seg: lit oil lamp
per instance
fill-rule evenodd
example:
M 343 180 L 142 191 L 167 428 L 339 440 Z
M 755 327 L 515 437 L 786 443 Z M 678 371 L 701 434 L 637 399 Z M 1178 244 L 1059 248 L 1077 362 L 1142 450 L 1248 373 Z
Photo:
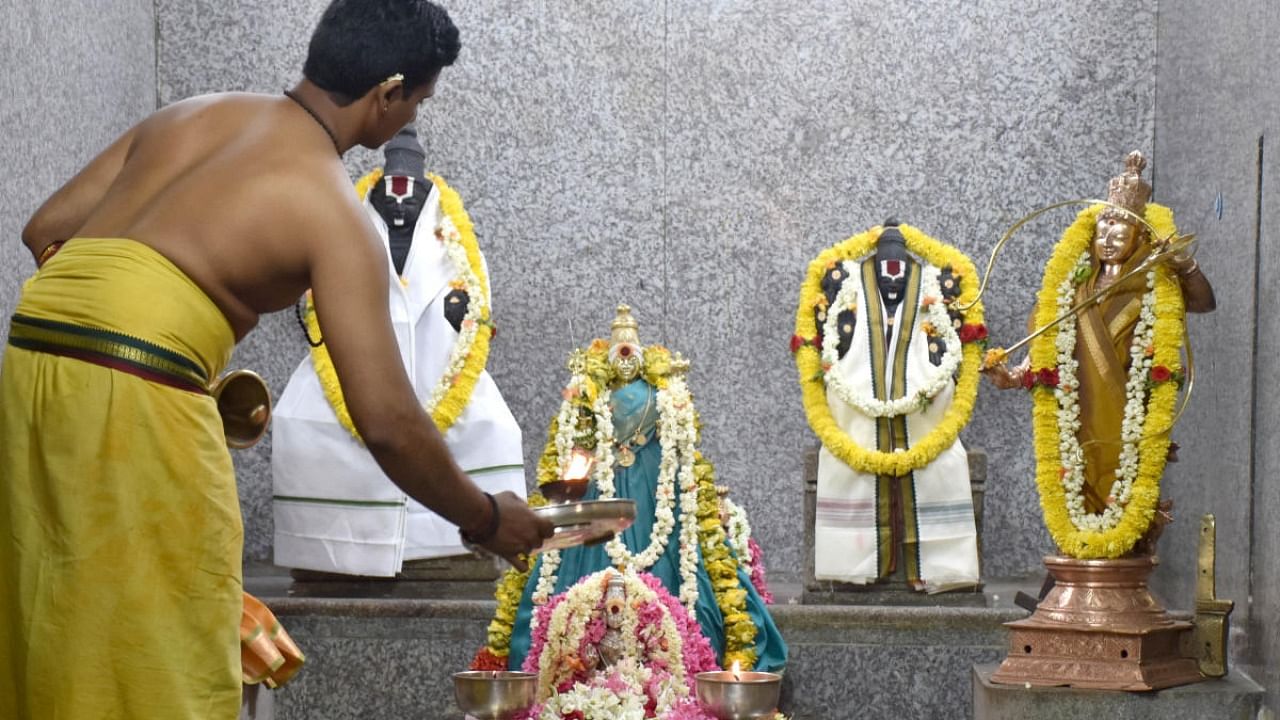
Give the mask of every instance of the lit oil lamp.
M 606 541 L 631 525 L 635 517 L 635 502 L 629 499 L 615 499 L 580 501 L 587 491 L 596 462 L 594 453 L 584 448 L 574 447 L 559 480 L 543 485 L 539 490 L 552 503 L 535 509 L 535 513 L 551 521 L 556 528 L 554 536 L 544 542 L 540 550 L 556 550 L 586 544 L 593 544 Z
M 736 660 L 729 670 L 715 671 L 699 673 L 696 677 L 696 687 L 697 697 L 704 710 L 720 720 L 757 720 L 776 716 L 782 676 L 775 673 L 742 670 Z

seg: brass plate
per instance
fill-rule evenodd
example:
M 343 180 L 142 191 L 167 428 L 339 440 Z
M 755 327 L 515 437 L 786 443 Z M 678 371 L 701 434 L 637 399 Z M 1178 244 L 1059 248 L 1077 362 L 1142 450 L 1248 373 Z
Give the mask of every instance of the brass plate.
M 555 504 L 535 508 L 533 512 L 551 521 L 555 528 L 555 534 L 544 542 L 539 551 L 558 550 L 588 544 L 595 544 L 606 541 L 633 524 L 636 512 L 634 500 L 626 499 L 611 499 Z

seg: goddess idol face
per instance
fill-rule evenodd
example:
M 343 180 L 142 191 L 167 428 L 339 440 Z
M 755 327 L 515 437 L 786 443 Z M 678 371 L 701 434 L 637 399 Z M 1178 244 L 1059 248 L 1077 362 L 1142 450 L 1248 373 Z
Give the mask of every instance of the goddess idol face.
M 1139 228 L 1132 222 L 1103 214 L 1097 221 L 1094 244 L 1094 253 L 1103 265 L 1121 265 L 1132 256 L 1140 240 Z
M 619 379 L 625 383 L 635 379 L 640 373 L 643 367 L 643 352 L 639 347 L 631 343 L 617 343 L 610 350 L 609 359 L 618 374 Z

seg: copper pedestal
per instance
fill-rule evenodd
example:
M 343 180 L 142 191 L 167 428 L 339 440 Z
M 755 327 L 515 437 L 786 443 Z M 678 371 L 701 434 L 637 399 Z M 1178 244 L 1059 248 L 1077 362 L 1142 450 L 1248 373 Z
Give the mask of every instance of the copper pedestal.
M 1158 561 L 1153 556 L 1106 560 L 1082 560 L 1049 555 L 1044 562 L 1057 583 L 1029 618 L 1006 624 L 1011 630 L 1009 655 L 990 679 L 995 683 L 1138 691 L 1154 690 L 1202 680 L 1196 660 L 1182 655 L 1183 638 L 1192 628 L 1192 623 L 1173 620 L 1147 589 L 1147 579 Z

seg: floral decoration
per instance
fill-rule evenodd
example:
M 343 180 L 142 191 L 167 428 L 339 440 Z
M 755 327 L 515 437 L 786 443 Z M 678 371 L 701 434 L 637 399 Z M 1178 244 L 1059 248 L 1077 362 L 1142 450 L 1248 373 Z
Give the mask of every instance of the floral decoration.
M 1127 553 L 1148 530 L 1159 499 L 1159 481 L 1166 463 L 1179 385 L 1185 309 L 1178 279 L 1165 265 L 1158 265 L 1147 273 L 1140 313 L 1131 343 L 1119 465 L 1106 508 L 1100 513 L 1085 513 L 1082 494 L 1085 458 L 1077 437 L 1080 427 L 1077 373 L 1079 365 L 1075 358 L 1076 322 L 1062 322 L 1033 340 L 1030 351 L 1031 367 L 1038 368 L 1032 396 L 1038 488 L 1048 530 L 1063 553 L 1076 558 L 1117 558 Z M 1082 211 L 1060 240 L 1047 264 L 1036 319 L 1037 326 L 1047 325 L 1074 304 L 1076 288 L 1091 275 L 1088 259 L 1100 205 Z M 1171 212 L 1166 207 L 1148 203 L 1145 217 L 1159 236 L 1166 237 L 1176 232 Z M 1057 373 L 1053 384 L 1041 382 L 1039 376 L 1049 370 Z
M 914 227 L 903 225 L 899 227 L 909 251 L 930 266 L 950 272 L 959 281 L 961 292 L 956 296 L 931 303 L 924 311 L 931 314 L 934 303 L 951 308 L 968 308 L 960 314 L 961 328 L 971 324 L 973 341 L 956 343 L 962 347 L 953 400 L 940 422 L 925 436 L 914 439 L 910 448 L 901 452 L 883 452 L 861 446 L 839 427 L 832 416 L 827 394 L 832 374 L 826 371 L 832 365 L 824 355 L 825 347 L 836 342 L 829 332 L 819 332 L 813 310 L 827 304 L 820 284 L 826 271 L 837 264 L 865 259 L 874 251 L 882 229 L 878 227 L 854 236 L 822 252 L 810 265 L 801 290 L 796 316 L 794 350 L 805 410 L 811 427 L 829 452 L 853 469 L 875 475 L 903 476 L 927 465 L 954 442 L 972 415 L 985 343 L 985 330 L 981 303 L 977 302 L 977 274 L 971 261 L 956 249 L 932 239 Z M 866 407 L 874 413 L 918 409 L 928 399 L 913 395 L 906 402 Z M 930 320 L 936 330 L 954 329 L 954 321 Z M 855 275 L 843 285 L 858 285 Z M 837 314 L 833 308 L 827 308 L 827 319 Z M 923 296 L 934 296 L 922 288 Z
M 677 502 L 680 514 L 679 551 L 679 598 L 691 618 L 699 596 L 696 575 L 700 553 L 725 622 L 726 662 L 737 660 L 745 670 L 755 666 L 754 647 L 758 629 L 746 611 L 746 594 L 738 575 L 738 561 L 728 547 L 726 534 L 719 518 L 719 504 L 713 464 L 696 450 L 700 426 L 695 406 L 682 372 L 673 372 L 672 355 L 664 346 L 653 345 L 641 350 L 641 377 L 656 390 L 659 413 L 656 436 L 662 450 L 655 502 L 655 520 L 648 547 L 632 554 L 618 537 L 605 546 L 615 569 L 646 571 L 665 553 L 674 527 Z M 562 404 L 549 429 L 549 438 L 538 464 L 538 486 L 558 481 L 575 447 L 590 450 L 595 457 L 592 478 L 602 499 L 616 496 L 611 389 L 621 380 L 608 358 L 609 342 L 597 338 L 586 349 L 573 352 L 568 365 L 573 373 L 562 394 Z M 509 651 L 510 630 L 520 598 L 515 583 L 522 589 L 527 575 L 518 580 L 509 572 L 496 592 L 499 608 L 485 653 L 505 658 Z M 535 609 L 546 606 L 556 589 L 561 554 L 558 550 L 542 553 L 532 599 Z M 530 624 L 535 635 L 540 632 L 541 613 L 535 612 Z M 763 566 L 753 572 L 764 585 Z
M 894 417 L 919 411 L 928 406 L 936 395 L 950 385 L 961 360 L 962 342 L 949 316 L 946 304 L 936 300 L 942 295 L 938 280 L 941 270 L 933 266 L 924 267 L 921 288 L 926 319 L 921 326 L 927 335 L 937 334 L 946 347 L 938 366 L 932 368 L 931 373 L 918 390 L 897 399 L 880 400 L 865 390 L 860 392 L 839 373 L 832 371 L 840 359 L 838 351 L 838 317 L 841 312 L 857 309 L 863 292 L 859 269 L 864 258 L 844 261 L 842 266 L 849 280 L 843 283 L 827 314 L 822 336 L 834 340 L 821 345 L 822 364 L 827 390 L 869 418 Z
M 619 573 L 609 569 L 586 577 L 536 610 L 540 620 L 522 670 L 538 675 L 537 704 L 526 717 L 556 720 L 576 711 L 585 720 L 627 718 L 682 717 L 670 714 L 678 708 L 687 713 L 697 709 L 694 693 L 694 679 L 699 672 L 718 669 L 715 656 L 696 623 L 679 601 L 670 596 L 657 578 L 629 571 L 621 573 L 626 600 L 614 608 L 605 593 L 610 578 Z M 605 614 L 622 611 L 623 661 L 597 670 L 593 658 L 601 657 L 597 649 L 606 632 Z

